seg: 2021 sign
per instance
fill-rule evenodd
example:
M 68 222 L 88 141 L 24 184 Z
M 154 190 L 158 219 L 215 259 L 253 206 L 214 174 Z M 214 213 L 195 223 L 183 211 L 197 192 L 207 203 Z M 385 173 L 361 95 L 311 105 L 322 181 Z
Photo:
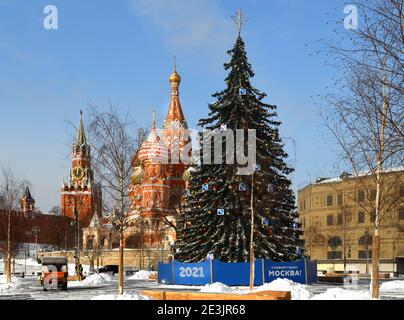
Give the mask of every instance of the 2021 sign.
M 203 278 L 205 277 L 203 268 L 201 267 L 192 267 L 194 268 L 188 267 L 180 267 L 179 269 L 180 271 L 179 275 L 183 278 Z

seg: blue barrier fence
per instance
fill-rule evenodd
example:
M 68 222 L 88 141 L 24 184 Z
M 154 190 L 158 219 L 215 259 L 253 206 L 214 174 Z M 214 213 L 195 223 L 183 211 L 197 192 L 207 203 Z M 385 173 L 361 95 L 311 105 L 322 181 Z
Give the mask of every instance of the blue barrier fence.
M 245 286 L 249 285 L 250 266 L 249 263 L 227 263 L 216 260 L 212 260 L 199 263 L 181 263 L 174 260 L 169 263 L 159 263 L 158 268 L 158 282 L 166 284 L 187 285 L 205 285 L 210 283 L 219 282 L 231 286 Z M 284 278 L 292 280 L 297 283 L 306 284 L 317 282 L 317 261 L 302 260 L 291 262 L 273 262 L 269 260 L 260 259 L 255 261 L 254 272 L 254 285 L 256 286 L 268 283 L 278 278 Z

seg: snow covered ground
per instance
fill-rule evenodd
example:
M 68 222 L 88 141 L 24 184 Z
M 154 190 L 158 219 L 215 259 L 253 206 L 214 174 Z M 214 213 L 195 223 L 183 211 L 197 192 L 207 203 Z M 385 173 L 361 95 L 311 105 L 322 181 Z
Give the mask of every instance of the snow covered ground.
M 14 272 L 18 274 L 24 273 L 25 275 L 30 276 L 36 275 L 37 273 L 41 271 L 41 265 L 39 265 L 35 259 L 31 258 L 26 258 L 28 259 L 16 259 L 15 261 L 14 268 Z M 4 260 L 0 258 L 0 270 L 2 271 L 4 264 Z
M 130 280 L 148 280 L 150 276 L 158 274 L 156 273 L 158 272 L 142 270 L 137 272 L 134 275 L 128 278 Z
M 254 289 L 253 292 L 268 291 L 291 291 L 292 300 L 363 300 L 370 299 L 368 290 L 351 290 L 340 288 L 328 288 L 323 293 L 315 294 L 312 290 L 313 286 L 302 285 L 286 279 L 277 279 L 270 283 L 268 283 Z M 242 287 L 229 287 L 219 283 L 215 283 L 211 285 L 207 285 L 200 290 L 202 292 L 229 293 L 243 294 L 251 292 L 248 288 Z
M 53 290 L 46 292 L 43 291 L 38 280 L 34 277 L 29 277 L 23 278 L 13 277 L 11 286 L 6 286 L 6 276 L 0 276 L 0 300 L 8 299 L 61 300 L 138 300 L 148 299 L 140 294 L 142 290 L 149 289 L 167 289 L 181 291 L 192 291 L 234 293 L 242 294 L 250 292 L 247 287 L 229 287 L 220 283 L 215 283 L 211 285 L 201 286 L 180 286 L 158 285 L 155 282 L 146 280 L 153 272 L 145 271 L 141 271 L 130 277 L 126 277 L 124 283 L 125 293 L 122 297 L 117 295 L 117 276 L 113 276 L 106 274 L 95 274 L 88 277 L 83 282 L 69 282 L 68 288 L 68 292 Z M 337 285 L 325 284 L 303 285 L 284 279 L 277 279 L 277 280 L 254 289 L 256 291 L 270 290 L 277 291 L 291 291 L 293 300 L 365 300 L 370 299 L 369 290 L 369 280 L 360 280 L 357 284 Z M 380 291 L 381 295 L 381 299 L 404 299 L 404 279 L 383 280 Z

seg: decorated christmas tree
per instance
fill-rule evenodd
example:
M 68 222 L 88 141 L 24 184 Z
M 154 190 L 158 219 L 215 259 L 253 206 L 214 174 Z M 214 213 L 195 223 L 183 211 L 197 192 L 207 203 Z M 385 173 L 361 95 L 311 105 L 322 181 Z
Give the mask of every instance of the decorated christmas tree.
M 297 222 L 294 193 L 291 189 L 291 182 L 288 176 L 294 171 L 284 162 L 287 157 L 279 133 L 280 122 L 276 120 L 276 106 L 263 103 L 266 94 L 252 87 L 251 80 L 254 76 L 252 68 L 248 61 L 243 40 L 239 34 L 233 49 L 228 52 L 232 60 L 223 66 L 229 71 L 226 81 L 228 88 L 213 95 L 216 101 L 209 106 L 209 116 L 205 119 L 201 119 L 199 125 L 205 129 L 221 131 L 243 129 L 246 137 L 248 129 L 256 129 L 256 160 L 255 173 L 248 175 L 238 175 L 239 164 L 226 164 L 226 143 L 236 143 L 223 136 L 223 164 L 208 164 L 203 161 L 195 167 L 190 176 L 184 202 L 184 213 L 178 221 L 176 258 L 180 261 L 189 262 L 204 261 L 210 253 L 216 259 L 227 262 L 245 262 L 250 260 L 251 221 L 254 221 L 253 245 L 255 258 L 266 258 L 276 261 L 289 261 L 301 258 L 304 254 L 300 226 Z

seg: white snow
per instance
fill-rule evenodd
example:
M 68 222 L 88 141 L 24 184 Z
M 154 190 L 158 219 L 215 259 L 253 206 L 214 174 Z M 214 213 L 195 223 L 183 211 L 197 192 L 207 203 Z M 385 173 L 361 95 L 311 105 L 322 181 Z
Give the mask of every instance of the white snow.
M 239 293 L 241 292 L 237 289 L 239 288 L 232 288 L 219 282 L 216 283 L 210 284 L 209 284 L 203 287 L 200 291 L 200 292 L 211 293 L 231 293 L 229 292 L 235 293 Z
M 380 285 L 380 290 L 383 291 L 404 291 L 404 281 L 402 280 L 397 280 L 393 281 L 390 281 L 382 283 L 381 287 Z
M 37 263 L 36 259 L 31 258 L 27 258 L 26 260 L 18 258 L 14 260 L 14 263 L 12 267 L 16 274 L 17 273 L 23 273 L 23 271 L 26 275 L 30 275 L 35 274 L 41 271 L 41 265 Z M 0 258 L 0 266 L 4 266 L 4 260 Z
M 254 289 L 253 292 L 270 291 L 291 291 L 292 300 L 309 300 L 312 295 L 308 289 L 303 285 L 299 284 L 287 279 L 278 279 L 264 285 Z M 244 287 L 230 287 L 221 283 L 217 282 L 217 283 L 210 284 L 203 287 L 199 292 L 212 293 L 227 293 L 242 294 L 246 294 L 251 292 L 250 290 Z
M 370 292 L 367 290 L 361 290 L 363 291 L 357 290 L 350 290 L 339 288 L 331 288 L 329 289 L 328 289 L 323 293 L 313 296 L 311 300 L 370 300 Z
M 132 280 L 148 280 L 150 276 L 154 275 L 158 274 L 157 273 L 153 271 L 141 270 L 137 272 L 136 273 L 127 279 Z
M 97 275 L 101 277 L 107 282 L 113 281 L 114 279 L 114 278 L 111 274 L 107 273 L 101 273 Z
M 87 277 L 82 281 L 71 281 L 68 283 L 68 287 L 73 287 L 92 286 L 97 286 L 104 285 L 109 282 L 113 280 L 112 276 L 105 274 L 94 274 Z
M 253 290 L 257 292 L 262 291 L 290 291 L 291 293 L 292 300 L 309 300 L 312 296 L 311 292 L 307 288 L 307 286 L 302 284 L 296 283 L 291 280 L 278 278 L 270 283 L 265 284 L 259 287 L 255 290 Z
M 282 279 L 280 278 L 268 283 L 254 289 L 254 292 L 269 291 L 290 291 L 292 300 L 370 300 L 370 295 L 369 290 L 357 290 L 337 288 L 329 288 L 324 293 L 318 294 L 314 294 L 310 291 L 313 287 L 300 284 L 287 279 Z M 212 293 L 224 293 L 245 294 L 250 293 L 250 290 L 245 287 L 230 287 L 220 283 L 216 283 L 204 286 L 199 292 Z M 404 283 L 402 280 L 400 286 Z
M 0 294 L 7 294 L 12 293 L 12 292 L 21 288 L 21 280 L 18 278 L 14 276 L 11 277 L 11 283 L 9 284 L 7 284 L 7 276 L 5 275 L 0 275 Z
M 151 300 L 147 297 L 141 296 L 142 295 L 124 293 L 123 295 L 115 295 L 111 294 L 99 295 L 95 296 L 90 300 Z

